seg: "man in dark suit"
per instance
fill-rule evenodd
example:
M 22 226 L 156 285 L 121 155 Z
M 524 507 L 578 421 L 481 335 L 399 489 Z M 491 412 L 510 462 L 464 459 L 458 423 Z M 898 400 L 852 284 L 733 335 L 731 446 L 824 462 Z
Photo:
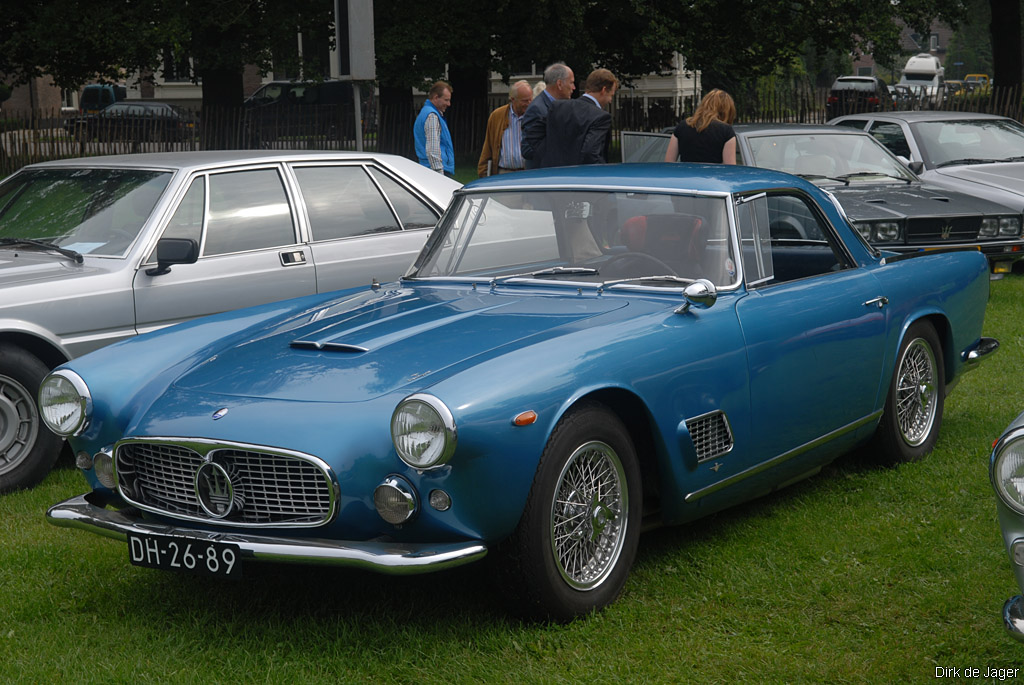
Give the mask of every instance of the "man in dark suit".
M 552 102 L 563 100 L 568 100 L 575 89 L 575 81 L 572 69 L 562 62 L 557 62 L 548 66 L 544 71 L 543 78 L 546 88 L 535 97 L 523 116 L 521 150 L 527 169 L 538 168 L 542 156 L 546 131 L 545 124 L 546 116 Z
M 600 163 L 606 163 L 610 145 L 611 115 L 603 109 L 610 104 L 618 87 L 618 80 L 608 69 L 595 69 L 587 78 L 584 95 L 577 99 L 552 102 L 547 114 L 545 142 L 539 165 L 545 167 Z

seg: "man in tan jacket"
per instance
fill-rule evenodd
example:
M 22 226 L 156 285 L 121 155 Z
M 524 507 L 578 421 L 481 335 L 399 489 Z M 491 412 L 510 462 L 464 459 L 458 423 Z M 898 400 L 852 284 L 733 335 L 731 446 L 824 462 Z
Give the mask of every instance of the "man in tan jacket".
M 521 152 L 522 129 L 521 122 L 523 115 L 533 99 L 533 90 L 527 81 L 522 80 L 511 84 L 509 92 L 509 103 L 498 108 L 491 113 L 487 123 L 485 140 L 478 164 L 478 177 L 520 170 L 525 167 Z

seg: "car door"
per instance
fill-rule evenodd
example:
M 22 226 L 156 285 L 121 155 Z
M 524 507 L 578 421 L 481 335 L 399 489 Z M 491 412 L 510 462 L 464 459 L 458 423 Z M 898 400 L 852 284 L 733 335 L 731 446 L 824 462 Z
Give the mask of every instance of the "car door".
M 310 231 L 310 248 L 316 271 L 317 291 L 322 292 L 395 280 L 403 274 L 412 263 L 439 217 L 438 210 L 402 183 L 374 165 L 353 162 L 343 163 L 296 165 L 292 167 Z
M 199 316 L 315 293 L 316 289 L 315 273 L 309 247 L 298 241 L 296 213 L 280 168 L 276 165 L 194 175 L 162 232 L 162 237 L 192 238 L 200 245 L 200 256 L 195 264 L 176 264 L 166 274 L 152 275 L 147 271 L 156 263 L 152 256 L 136 273 L 134 283 L 137 328 L 141 333 Z
M 794 191 L 743 197 L 736 208 L 743 244 L 743 267 L 749 295 L 737 303 L 737 314 L 746 346 L 751 400 L 751 431 L 762 459 L 783 459 L 785 454 L 795 456 L 821 439 L 870 423 L 879 404 L 886 326 L 883 293 L 875 277 L 856 265 L 813 200 Z

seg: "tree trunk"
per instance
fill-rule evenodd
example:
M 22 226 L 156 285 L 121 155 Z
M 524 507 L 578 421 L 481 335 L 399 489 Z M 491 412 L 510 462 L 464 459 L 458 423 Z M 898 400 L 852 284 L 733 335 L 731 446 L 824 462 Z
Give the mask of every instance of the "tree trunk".
M 995 87 L 1001 94 L 1006 93 L 1011 89 L 1019 90 L 1024 76 L 1024 53 L 1022 53 L 1021 26 L 1021 0 L 990 0 L 993 65 L 993 80 Z
M 203 101 L 201 115 L 201 137 L 203 149 L 238 149 L 248 147 L 245 135 L 242 104 L 244 95 L 242 71 L 230 69 L 210 69 L 201 74 L 203 89 Z
M 412 88 L 391 86 L 380 84 L 380 117 L 378 139 L 378 151 L 400 155 L 415 159 L 415 152 L 412 129 L 416 114 L 413 109 Z

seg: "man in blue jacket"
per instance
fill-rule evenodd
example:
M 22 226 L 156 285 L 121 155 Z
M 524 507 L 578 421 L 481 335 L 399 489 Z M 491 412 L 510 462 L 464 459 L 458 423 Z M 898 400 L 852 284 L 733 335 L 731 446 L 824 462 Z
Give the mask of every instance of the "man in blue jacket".
M 454 149 L 450 133 L 443 115 L 451 103 L 451 86 L 443 81 L 436 81 L 428 92 L 428 97 L 414 123 L 414 138 L 417 157 L 420 164 L 454 179 Z

